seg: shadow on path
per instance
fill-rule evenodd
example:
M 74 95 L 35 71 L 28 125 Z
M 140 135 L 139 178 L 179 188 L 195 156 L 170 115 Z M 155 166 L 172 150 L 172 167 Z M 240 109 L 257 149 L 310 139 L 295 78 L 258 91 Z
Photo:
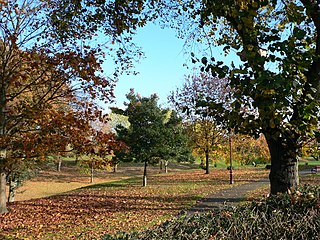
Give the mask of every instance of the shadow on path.
M 226 189 L 221 190 L 217 192 L 202 199 L 196 204 L 187 211 L 187 215 L 191 215 L 197 212 L 204 212 L 216 209 L 220 209 L 231 206 L 234 206 L 243 201 L 245 201 L 245 198 L 248 192 L 253 191 L 262 187 L 269 186 L 269 179 L 262 179 L 255 182 L 252 182 L 238 186 L 236 186 Z M 310 171 L 304 171 L 299 171 L 299 176 L 304 176 L 302 175 L 310 174 Z
M 200 200 L 198 203 L 188 210 L 187 214 L 191 215 L 197 212 L 204 212 L 210 210 L 225 208 L 227 206 L 234 206 L 245 199 L 245 195 L 250 191 L 266 186 L 270 183 L 268 179 L 263 179 L 258 181 L 245 184 L 239 186 L 235 186 L 230 188 L 221 190 Z

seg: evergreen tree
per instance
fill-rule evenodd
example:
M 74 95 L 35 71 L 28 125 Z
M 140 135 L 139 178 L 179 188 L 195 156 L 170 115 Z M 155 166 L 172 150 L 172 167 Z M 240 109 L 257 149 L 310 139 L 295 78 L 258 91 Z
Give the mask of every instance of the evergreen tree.
M 128 146 L 128 150 L 126 154 L 121 153 L 123 161 L 127 161 L 144 162 L 144 167 L 143 186 L 147 186 L 147 168 L 148 164 L 153 164 L 163 160 L 168 161 L 174 159 L 180 160 L 191 159 L 191 152 L 188 148 L 188 140 L 183 131 L 181 121 L 173 111 L 166 109 L 162 109 L 157 105 L 158 98 L 156 94 L 154 94 L 149 97 L 142 97 L 138 94 L 135 94 L 132 88 L 126 98 L 130 101 L 126 105 L 126 109 L 122 110 L 117 108 L 112 108 L 113 112 L 127 116 L 130 124 L 128 128 L 119 125 L 116 128 L 118 139 L 124 142 Z

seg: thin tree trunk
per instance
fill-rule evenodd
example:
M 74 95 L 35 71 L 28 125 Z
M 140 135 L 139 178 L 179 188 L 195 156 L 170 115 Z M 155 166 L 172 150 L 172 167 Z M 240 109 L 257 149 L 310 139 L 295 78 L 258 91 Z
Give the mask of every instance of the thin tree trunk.
M 169 161 L 165 160 L 165 173 L 168 173 L 168 162 Z
M 117 171 L 118 164 L 113 164 L 113 172 L 116 173 Z
M 91 178 L 90 183 L 93 183 L 94 181 L 94 165 L 92 162 L 91 167 Z
M 209 166 L 209 151 L 207 148 L 205 151 L 206 164 L 205 168 L 206 170 L 205 174 L 209 174 L 210 173 Z
M 62 161 L 60 154 L 57 158 L 57 171 L 60 172 L 61 171 L 61 167 Z
M 269 176 L 270 182 L 270 190 L 271 194 L 284 193 L 291 189 L 297 189 L 299 184 L 298 163 L 297 147 L 293 144 L 283 144 L 281 138 L 274 139 L 276 138 L 266 136 L 267 141 L 271 157 L 271 168 Z
M 143 182 L 143 187 L 147 186 L 147 166 L 148 164 L 146 160 L 144 166 Z
M 161 159 L 160 164 L 160 173 L 163 169 L 163 161 Z
M 75 156 L 75 164 L 77 165 L 79 161 L 79 155 L 77 153 Z
M 16 190 L 18 186 L 17 181 L 13 180 L 10 180 L 9 185 L 9 191 L 8 198 L 8 202 L 14 202 L 15 200 L 15 196 Z
M 5 213 L 9 210 L 7 210 L 6 197 L 6 173 L 3 167 L 7 159 L 6 148 L 1 148 L 0 151 L 0 214 Z M 0 88 L 0 107 L 1 105 L 0 114 L 0 137 L 5 137 L 6 135 L 6 88 L 5 84 L 2 83 L 2 84 Z

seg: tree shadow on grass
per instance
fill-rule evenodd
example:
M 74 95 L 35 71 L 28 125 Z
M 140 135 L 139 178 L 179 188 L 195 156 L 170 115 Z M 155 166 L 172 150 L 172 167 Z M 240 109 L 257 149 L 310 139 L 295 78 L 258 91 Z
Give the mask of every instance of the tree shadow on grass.
M 22 211 L 33 211 L 38 214 L 43 214 L 48 213 L 51 215 L 57 212 L 63 215 L 82 215 L 99 213 L 104 212 L 113 213 L 139 212 L 143 213 L 146 211 L 182 211 L 186 202 L 195 202 L 201 198 L 197 196 L 129 196 L 94 194 L 76 193 L 71 195 L 60 195 L 39 199 L 25 201 L 9 204 L 14 208 L 18 207 Z

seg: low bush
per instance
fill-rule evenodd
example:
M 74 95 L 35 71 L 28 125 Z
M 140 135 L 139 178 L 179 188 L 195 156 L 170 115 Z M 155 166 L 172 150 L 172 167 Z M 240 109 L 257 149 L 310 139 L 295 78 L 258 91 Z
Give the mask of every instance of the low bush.
M 194 239 L 288 239 L 320 239 L 320 186 L 305 186 L 297 191 L 295 191 L 269 197 L 260 201 L 255 201 L 248 204 L 223 210 L 219 210 L 202 214 L 197 214 L 190 216 L 185 215 L 166 222 L 149 230 L 143 232 L 125 233 L 119 233 L 117 236 L 105 235 L 103 240 L 111 240 L 118 239 L 123 240 L 146 239 L 150 240 L 167 239 L 179 239 L 183 240 Z

